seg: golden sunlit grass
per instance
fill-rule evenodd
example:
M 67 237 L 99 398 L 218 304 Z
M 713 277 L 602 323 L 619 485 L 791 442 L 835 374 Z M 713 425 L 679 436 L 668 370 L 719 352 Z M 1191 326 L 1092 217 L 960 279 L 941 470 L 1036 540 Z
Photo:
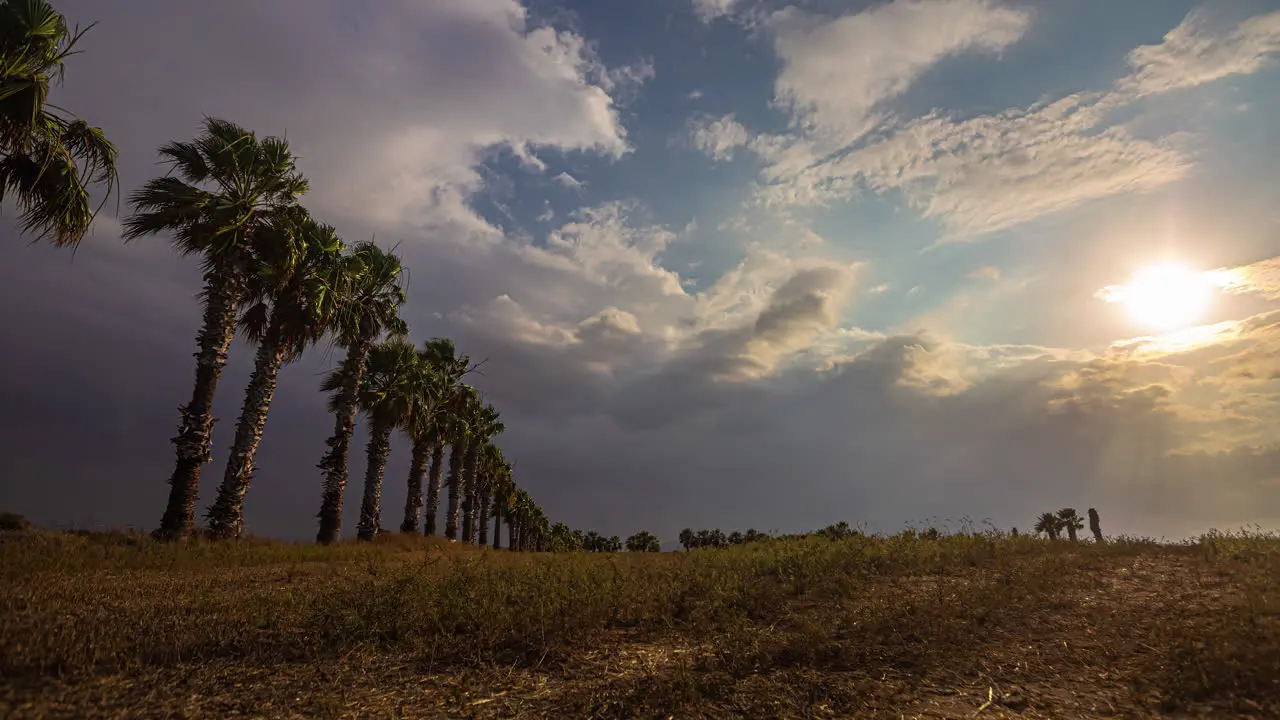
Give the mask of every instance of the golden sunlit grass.
M 1056 543 L 995 533 L 928 538 L 915 535 L 772 541 L 727 549 L 661 554 L 510 554 L 390 536 L 377 544 L 322 548 L 274 543 L 172 546 L 131 535 L 79 535 L 27 531 L 0 533 L 0 715 L 4 717 L 539 717 L 971 717 L 1108 717 L 1168 713 L 1215 717 L 1280 714 L 1280 541 L 1267 534 L 1212 535 L 1182 546 L 1122 539 L 1105 545 Z

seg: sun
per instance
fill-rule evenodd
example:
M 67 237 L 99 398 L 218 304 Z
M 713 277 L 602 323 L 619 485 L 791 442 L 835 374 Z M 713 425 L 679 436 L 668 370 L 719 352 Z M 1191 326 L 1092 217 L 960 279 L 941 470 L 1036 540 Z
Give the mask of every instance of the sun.
M 1214 283 L 1209 273 L 1197 271 L 1177 263 L 1166 263 L 1146 267 L 1134 272 L 1128 284 L 1103 288 L 1100 294 L 1104 300 L 1120 304 L 1134 322 L 1152 331 L 1163 332 L 1185 328 L 1200 321 L 1208 308 Z

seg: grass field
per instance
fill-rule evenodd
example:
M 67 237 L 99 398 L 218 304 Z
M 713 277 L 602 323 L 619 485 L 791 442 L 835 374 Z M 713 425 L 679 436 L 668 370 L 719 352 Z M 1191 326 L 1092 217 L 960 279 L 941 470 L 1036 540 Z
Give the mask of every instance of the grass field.
M 161 545 L 139 535 L 0 532 L 0 718 L 294 717 L 299 718 L 561 718 L 1280 717 L 1280 539 L 1260 532 L 1211 536 L 1178 546 L 1120 539 L 1103 545 L 1007 537 L 999 534 L 771 541 L 726 549 L 656 554 L 518 554 L 447 546 L 419 538 L 384 536 L 374 545 L 311 546 L 268 543 Z

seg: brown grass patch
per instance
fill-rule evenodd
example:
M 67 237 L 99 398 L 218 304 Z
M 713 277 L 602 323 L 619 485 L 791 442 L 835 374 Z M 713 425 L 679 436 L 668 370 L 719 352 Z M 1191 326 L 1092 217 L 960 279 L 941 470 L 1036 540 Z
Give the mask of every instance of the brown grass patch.
M 6 717 L 600 717 L 1063 717 L 1280 715 L 1280 541 L 1266 534 L 1212 535 L 1179 547 L 1132 541 L 1070 544 L 988 535 L 797 540 L 687 553 L 535 555 L 473 550 L 405 536 L 329 548 L 271 543 L 159 545 L 142 536 L 98 536 L 23 532 L 0 536 L 0 713 Z

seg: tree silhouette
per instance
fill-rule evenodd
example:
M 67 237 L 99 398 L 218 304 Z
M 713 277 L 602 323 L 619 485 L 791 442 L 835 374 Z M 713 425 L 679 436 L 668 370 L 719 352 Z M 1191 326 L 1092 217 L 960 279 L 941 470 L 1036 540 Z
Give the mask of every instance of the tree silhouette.
M 1083 529 L 1084 525 L 1075 508 L 1064 508 L 1056 514 L 1060 524 L 1060 528 L 1065 528 L 1071 542 L 1077 542 L 1077 531 Z
M 1094 536 L 1096 542 L 1101 543 L 1105 542 L 1100 526 L 1100 519 L 1097 510 L 1093 508 L 1088 509 L 1089 526 L 1091 531 Z

